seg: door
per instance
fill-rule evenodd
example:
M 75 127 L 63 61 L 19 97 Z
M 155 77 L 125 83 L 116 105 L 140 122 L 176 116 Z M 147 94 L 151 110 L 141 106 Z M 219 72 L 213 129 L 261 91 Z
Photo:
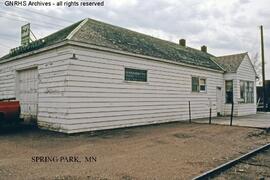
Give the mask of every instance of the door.
M 217 103 L 216 104 L 217 110 L 217 114 L 218 116 L 221 115 L 222 105 L 222 88 L 221 87 L 217 87 L 216 90 L 216 99 Z
M 37 68 L 33 68 L 29 69 L 18 71 L 17 83 L 16 88 L 17 86 L 17 98 L 20 102 L 21 110 L 21 116 L 26 120 L 35 120 L 37 119 L 38 105 L 38 72 Z

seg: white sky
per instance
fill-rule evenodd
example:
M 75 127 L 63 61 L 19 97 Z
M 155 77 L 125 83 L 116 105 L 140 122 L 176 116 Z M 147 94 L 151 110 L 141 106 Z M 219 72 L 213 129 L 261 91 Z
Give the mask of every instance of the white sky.
M 8 7 L 4 5 L 5 0 L 0 0 L 0 56 L 7 54 L 10 48 L 19 46 L 20 42 L 20 27 L 30 21 L 32 30 L 39 39 L 62 28 L 85 18 L 92 18 L 154 36 L 160 38 L 175 42 L 182 38 L 186 39 L 188 46 L 199 49 L 203 45 L 208 45 L 208 52 L 217 56 L 235 53 L 248 52 L 251 57 L 260 52 L 260 38 L 259 25 L 264 25 L 264 36 L 266 67 L 266 77 L 270 80 L 270 5 L 269 0 L 226 0 L 222 1 L 214 0 L 115 0 L 105 0 L 105 7 L 99 7 L 18 7 Z M 32 11 L 48 15 L 51 17 L 42 16 Z

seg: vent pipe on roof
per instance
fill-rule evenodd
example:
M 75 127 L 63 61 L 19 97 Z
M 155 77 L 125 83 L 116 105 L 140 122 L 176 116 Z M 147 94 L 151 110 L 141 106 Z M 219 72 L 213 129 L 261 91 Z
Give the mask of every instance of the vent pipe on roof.
M 207 54 L 207 46 L 203 45 L 202 47 L 201 45 L 201 50 L 202 52 L 206 52 Z
M 186 44 L 186 40 L 184 39 L 180 39 L 179 41 L 179 45 L 184 46 L 185 48 Z

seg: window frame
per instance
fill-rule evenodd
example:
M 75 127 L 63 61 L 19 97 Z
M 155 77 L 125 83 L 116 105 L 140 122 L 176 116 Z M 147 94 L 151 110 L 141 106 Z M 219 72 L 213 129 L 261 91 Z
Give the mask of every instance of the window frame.
M 206 93 L 207 91 L 207 79 L 206 77 L 192 76 L 191 77 L 191 92 L 194 93 Z M 197 88 L 196 89 L 198 90 L 193 90 L 193 78 L 197 78 L 198 80 Z M 203 85 L 201 84 L 201 80 L 204 80 L 205 83 Z M 205 90 L 201 90 L 201 86 L 204 86 L 205 88 Z
M 135 83 L 144 83 L 142 84 L 148 83 L 148 72 L 150 72 L 146 69 L 134 67 L 128 67 L 124 66 L 124 75 L 123 73 L 124 82 Z M 145 77 L 146 75 L 145 80 L 146 81 L 130 80 L 126 79 L 127 75 L 126 77 L 126 70 L 128 69 L 141 71 L 145 71 Z
M 255 85 L 254 81 L 252 81 L 240 80 L 240 96 L 241 102 L 239 103 L 244 104 L 253 104 L 255 102 L 254 99 L 254 85 Z M 242 89 L 244 90 L 243 94 L 243 98 L 242 95 Z M 245 87 L 242 87 L 242 83 L 243 85 Z
M 207 83 L 206 78 L 200 78 L 199 81 L 199 91 L 202 92 L 206 92 L 207 90 Z M 201 84 L 201 80 L 204 80 L 204 84 L 202 85 Z M 201 86 L 205 86 L 204 87 L 204 90 L 201 90 Z
M 234 83 L 233 79 L 229 80 L 225 80 L 225 104 L 232 104 L 234 101 L 234 93 L 233 88 L 234 90 L 233 86 L 234 88 Z M 232 96 L 230 101 L 229 101 L 227 93 L 230 92 L 230 91 L 227 91 L 227 82 L 232 82 L 231 88 L 231 94 L 232 92 L 231 96 Z

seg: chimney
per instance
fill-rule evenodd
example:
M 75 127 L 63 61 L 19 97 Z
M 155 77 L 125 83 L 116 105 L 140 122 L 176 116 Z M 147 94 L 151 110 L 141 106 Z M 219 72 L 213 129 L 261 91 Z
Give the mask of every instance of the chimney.
M 203 45 L 202 47 L 201 45 L 201 50 L 202 52 L 206 52 L 207 54 L 207 46 Z
M 184 47 L 186 46 L 186 40 L 184 39 L 180 39 L 179 42 L 180 45 Z

